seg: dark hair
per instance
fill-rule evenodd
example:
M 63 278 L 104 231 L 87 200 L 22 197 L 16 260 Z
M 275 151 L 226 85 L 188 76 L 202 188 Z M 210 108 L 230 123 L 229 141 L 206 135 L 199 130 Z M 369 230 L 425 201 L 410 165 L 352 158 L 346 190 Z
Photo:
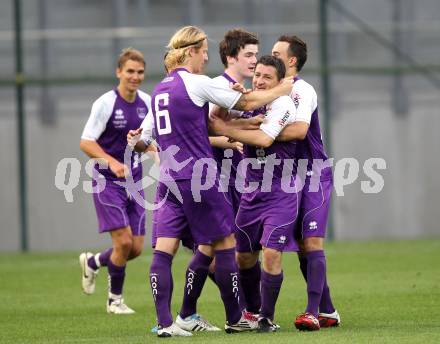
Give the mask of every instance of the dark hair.
M 298 73 L 302 69 L 307 59 L 307 46 L 305 42 L 298 37 L 294 35 L 281 35 L 277 40 L 281 42 L 285 42 L 289 43 L 288 52 L 289 57 L 293 56 L 297 58 L 297 62 L 296 66 Z
M 281 59 L 271 55 L 264 55 L 259 58 L 256 64 L 257 67 L 260 64 L 267 66 L 272 66 L 276 69 L 278 80 L 280 80 L 284 78 L 286 73 L 286 69 L 284 64 L 282 60 Z
M 236 28 L 226 32 L 223 39 L 219 44 L 219 52 L 221 60 L 224 66 L 227 67 L 227 57 L 237 57 L 240 50 L 249 44 L 259 44 L 259 42 L 256 34 L 252 33 L 240 28 Z

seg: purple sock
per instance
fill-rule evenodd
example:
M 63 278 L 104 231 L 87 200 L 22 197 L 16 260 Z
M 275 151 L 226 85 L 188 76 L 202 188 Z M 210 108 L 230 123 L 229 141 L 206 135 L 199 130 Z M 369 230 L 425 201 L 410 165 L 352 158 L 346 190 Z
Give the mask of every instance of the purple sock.
M 207 278 L 209 266 L 214 258 L 209 257 L 198 250 L 197 249 L 187 269 L 186 273 L 186 277 L 184 289 L 183 300 L 182 306 L 180 311 L 180 315 L 183 319 L 187 317 L 196 313 L 197 305 L 197 301 L 202 291 L 204 285 Z
M 320 312 L 329 314 L 334 312 L 335 310 L 334 306 L 331 299 L 329 287 L 327 283 L 327 279 L 325 278 L 323 290 L 319 307 Z
M 159 326 L 164 327 L 168 327 L 173 323 L 173 319 L 170 306 L 172 293 L 172 279 L 171 268 L 173 256 L 167 253 L 161 251 L 155 250 L 153 254 L 153 259 L 150 268 L 150 284 L 155 305 L 158 323 Z
M 313 251 L 306 254 L 308 264 L 307 265 L 307 284 L 308 304 L 306 310 L 306 312 L 310 313 L 317 317 L 325 280 L 326 272 L 326 264 L 324 252 L 322 249 L 317 251 Z
M 258 261 L 252 268 L 239 270 L 240 278 L 241 288 L 243 292 L 245 307 L 247 311 L 254 313 L 260 313 L 261 301 L 260 285 L 261 275 L 261 269 L 260 262 Z
M 113 248 L 110 248 L 100 253 L 99 257 L 99 261 L 101 266 L 107 266 L 110 259 L 110 257 L 113 251 Z
M 283 271 L 278 275 L 272 275 L 268 273 L 263 270 L 261 273 L 261 308 L 260 315 L 265 318 L 273 320 L 274 316 L 276 302 L 280 291 L 283 280 Z
M 227 322 L 230 324 L 235 324 L 241 319 L 241 312 L 238 300 L 239 296 L 239 285 L 238 270 L 235 259 L 235 248 L 215 251 L 216 266 L 215 271 L 215 279 L 220 291 L 221 297 L 223 301 L 225 309 Z
M 96 262 L 96 255 L 94 255 L 89 258 L 88 259 L 87 263 L 90 268 L 96 271 L 97 270 L 102 266 L 107 266 L 112 252 L 114 248 L 110 248 L 105 251 L 101 252 L 99 255 L 99 267 L 98 264 Z
M 298 254 L 298 258 L 300 266 L 300 269 L 304 278 L 304 279 L 307 283 L 307 259 L 305 255 Z
M 122 295 L 124 281 L 125 279 L 125 270 L 126 266 L 120 266 L 114 265 L 114 264 L 110 259 L 108 262 L 109 284 L 109 291 L 111 294 L 118 295 Z

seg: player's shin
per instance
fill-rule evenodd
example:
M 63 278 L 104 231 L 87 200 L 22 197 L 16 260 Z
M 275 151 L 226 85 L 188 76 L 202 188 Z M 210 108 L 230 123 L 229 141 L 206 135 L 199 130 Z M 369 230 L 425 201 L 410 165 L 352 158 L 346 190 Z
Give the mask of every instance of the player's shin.
M 260 261 L 256 261 L 258 262 L 252 267 L 248 269 L 239 269 L 241 287 L 245 301 L 245 306 L 246 310 L 255 314 L 260 313 L 261 301 L 260 287 L 261 271 Z
M 241 312 L 238 301 L 239 291 L 238 268 L 235 259 L 235 248 L 230 248 L 232 249 L 218 250 L 215 253 L 216 263 L 215 278 L 221 294 L 226 313 L 227 322 L 231 324 L 237 323 L 241 317 Z
M 161 328 L 165 328 L 169 326 L 173 323 L 170 307 L 171 295 L 172 281 L 171 268 L 173 256 L 167 253 L 156 250 L 153 255 L 153 259 L 150 268 L 150 284 L 155 305 L 158 322 L 158 324 Z
M 186 273 L 186 277 L 184 289 L 183 301 L 182 306 L 180 311 L 180 315 L 183 319 L 196 313 L 197 301 L 200 296 L 208 274 L 208 270 L 213 258 L 210 257 L 197 250 L 193 257 L 187 269 Z
M 268 273 L 263 270 L 261 274 L 261 309 L 260 316 L 268 319 L 273 320 L 274 317 L 275 307 L 281 287 L 283 280 L 283 272 L 277 275 L 273 275 Z

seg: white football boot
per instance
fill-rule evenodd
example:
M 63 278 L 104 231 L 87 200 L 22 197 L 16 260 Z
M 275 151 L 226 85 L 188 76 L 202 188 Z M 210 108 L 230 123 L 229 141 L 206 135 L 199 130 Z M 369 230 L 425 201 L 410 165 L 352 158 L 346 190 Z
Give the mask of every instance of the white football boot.
M 124 302 L 124 298 L 118 298 L 114 299 L 109 299 L 107 303 L 107 313 L 116 314 L 124 314 L 126 315 L 135 313 L 135 311 L 127 306 Z
M 157 336 L 160 337 L 166 337 L 185 336 L 190 336 L 194 335 L 192 333 L 182 329 L 175 323 L 172 323 L 171 325 L 165 328 L 163 328 L 159 326 L 157 329 Z
M 182 329 L 188 331 L 220 331 L 220 328 L 217 327 L 213 325 L 208 321 L 196 313 L 183 319 L 179 314 L 177 315 L 175 323 Z
M 96 277 L 98 273 L 98 270 L 95 271 L 88 266 L 88 259 L 93 256 L 93 254 L 89 252 L 84 252 L 80 254 L 79 258 L 79 262 L 81 267 L 82 273 L 82 288 L 84 293 L 88 295 L 92 295 L 95 291 Z

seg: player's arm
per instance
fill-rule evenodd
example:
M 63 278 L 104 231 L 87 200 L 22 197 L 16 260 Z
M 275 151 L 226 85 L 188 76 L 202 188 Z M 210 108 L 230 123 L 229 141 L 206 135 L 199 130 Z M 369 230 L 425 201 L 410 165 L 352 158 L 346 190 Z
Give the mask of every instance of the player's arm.
M 110 155 L 104 151 L 100 145 L 96 141 L 92 140 L 84 139 L 82 138 L 80 141 L 80 149 L 91 158 L 104 163 L 108 165 L 110 169 L 115 175 L 116 177 L 120 178 L 125 177 L 128 173 L 128 167 L 120 162 Z
M 195 104 L 202 106 L 208 101 L 223 108 L 232 109 L 243 111 L 250 111 L 261 107 L 271 102 L 280 96 L 290 94 L 293 86 L 293 79 L 290 77 L 283 80 L 280 84 L 273 88 L 267 90 L 255 91 L 243 94 L 221 84 L 216 80 L 208 77 L 199 75 L 183 74 L 182 77 L 184 80 L 189 95 Z
M 302 140 L 306 137 L 309 127 L 311 121 L 312 113 L 313 109 L 316 108 L 316 93 L 312 87 L 306 87 L 302 84 L 296 84 L 296 88 L 295 90 L 298 95 L 300 95 L 297 99 L 297 107 L 296 112 L 295 121 L 287 125 L 280 134 L 277 138 L 277 141 L 281 141 Z
M 243 143 L 266 148 L 272 145 L 274 141 L 289 121 L 295 118 L 296 110 L 293 102 L 290 97 L 281 97 L 273 102 L 266 114 L 267 121 L 262 123 L 259 129 L 255 130 L 243 130 L 228 126 L 229 122 L 225 122 L 220 119 L 212 121 L 212 129 L 221 134 Z
M 211 146 L 224 149 L 231 149 L 239 151 L 241 154 L 243 151 L 243 145 L 242 143 L 238 141 L 234 141 L 229 138 L 225 136 L 210 136 L 209 139 Z
M 277 137 L 276 140 L 285 142 L 286 141 L 299 140 L 303 140 L 306 136 L 309 128 L 309 124 L 306 122 L 301 121 L 297 121 L 289 124 L 285 127 Z
M 210 103 L 210 109 L 209 118 L 220 118 L 226 121 L 230 121 L 230 125 L 240 129 L 244 129 L 251 130 L 258 129 L 260 125 L 264 120 L 264 115 L 259 115 L 254 117 L 248 118 L 241 118 L 243 112 L 235 110 L 228 110 L 212 103 Z M 232 148 L 222 146 L 224 140 L 214 140 L 211 144 L 217 147 L 224 148 Z
M 246 130 L 237 128 L 232 126 L 220 119 L 212 121 L 215 123 L 215 131 L 230 138 L 231 139 L 250 145 L 266 148 L 272 145 L 275 140 L 260 129 L 252 130 Z
M 121 178 L 126 176 L 129 170 L 127 166 L 121 163 L 112 156 L 104 151 L 97 141 L 106 128 L 107 122 L 111 115 L 111 111 L 102 97 L 95 101 L 92 107 L 91 113 L 83 131 L 80 142 L 80 149 L 91 158 L 95 159 L 99 162 L 106 164 L 117 178 Z
M 264 120 L 264 116 L 263 115 L 259 115 L 254 117 L 248 118 L 240 118 L 234 119 L 229 122 L 230 125 L 239 129 L 250 130 L 260 129 L 259 128 L 261 124 L 262 124 Z
M 280 84 L 273 88 L 267 90 L 255 91 L 250 92 L 242 95 L 232 108 L 243 111 L 248 111 L 256 109 L 265 105 L 271 102 L 277 98 L 284 95 L 289 95 L 292 89 L 293 85 L 293 81 L 292 76 L 284 79 Z
M 153 144 L 153 132 L 155 125 L 153 115 L 151 108 L 150 109 L 143 121 L 140 128 L 134 130 L 130 130 L 127 134 L 127 144 L 133 148 L 137 152 L 157 152 L 156 148 Z

